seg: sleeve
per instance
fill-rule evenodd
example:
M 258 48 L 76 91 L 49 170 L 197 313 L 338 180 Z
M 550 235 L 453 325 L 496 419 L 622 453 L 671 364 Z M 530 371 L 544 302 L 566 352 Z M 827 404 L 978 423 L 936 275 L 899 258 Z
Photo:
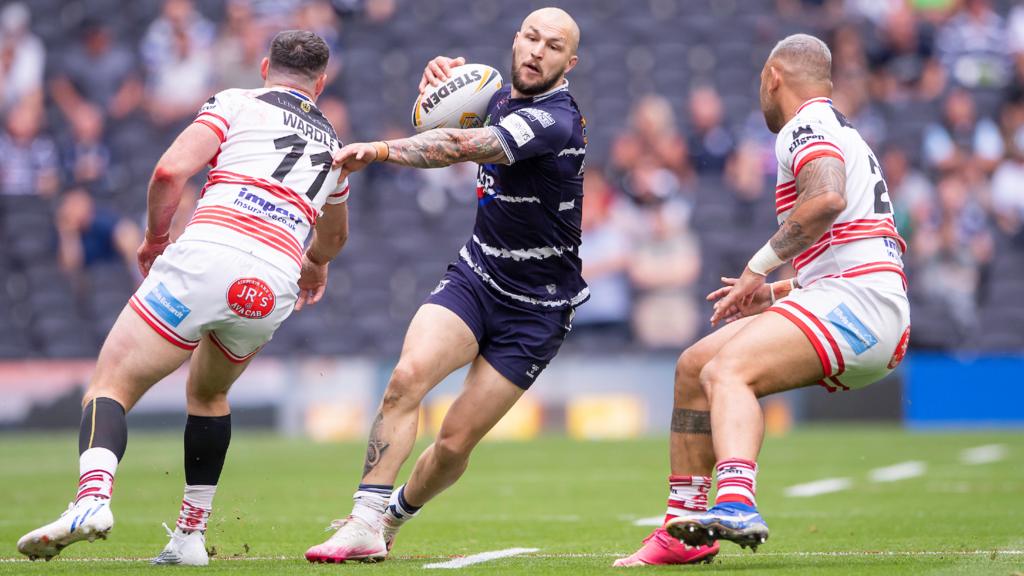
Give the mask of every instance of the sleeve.
M 208 99 L 202 106 L 194 122 L 207 126 L 216 134 L 222 143 L 226 140 L 226 136 L 230 128 L 231 121 L 235 115 L 237 97 L 228 91 L 222 91 Z
M 571 117 L 560 109 L 528 107 L 518 110 L 504 117 L 498 124 L 491 127 L 499 139 L 510 163 L 551 153 L 558 154 L 571 137 L 573 128 Z
M 833 157 L 845 162 L 845 157 L 842 151 L 839 138 L 833 129 L 820 122 L 811 122 L 805 123 L 797 122 L 792 129 L 787 129 L 780 133 L 777 143 L 776 153 L 780 168 L 780 184 L 797 180 L 800 170 L 809 162 L 820 157 Z
M 325 203 L 329 205 L 335 205 L 345 203 L 348 199 L 350 190 L 349 179 L 346 177 L 343 181 L 339 183 L 332 193 L 327 196 Z

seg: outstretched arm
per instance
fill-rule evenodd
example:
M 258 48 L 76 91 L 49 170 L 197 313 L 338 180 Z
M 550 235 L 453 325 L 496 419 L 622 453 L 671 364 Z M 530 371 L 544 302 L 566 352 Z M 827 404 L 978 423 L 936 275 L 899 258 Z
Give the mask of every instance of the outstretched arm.
M 764 284 L 766 276 L 773 270 L 809 248 L 830 229 L 835 220 L 846 207 L 846 179 L 844 162 L 836 157 L 822 156 L 807 163 L 797 176 L 796 184 L 797 198 L 792 212 L 770 241 L 756 253 L 729 293 L 716 302 L 711 320 L 713 325 L 736 314 L 742 308 L 747 307 Z
M 458 129 L 438 128 L 407 138 L 369 143 L 354 143 L 343 147 L 334 155 L 334 166 L 343 168 L 340 178 L 345 178 L 348 174 L 362 169 L 374 162 L 386 162 L 418 168 L 436 168 L 466 161 L 509 164 L 510 160 L 497 134 L 490 128 Z

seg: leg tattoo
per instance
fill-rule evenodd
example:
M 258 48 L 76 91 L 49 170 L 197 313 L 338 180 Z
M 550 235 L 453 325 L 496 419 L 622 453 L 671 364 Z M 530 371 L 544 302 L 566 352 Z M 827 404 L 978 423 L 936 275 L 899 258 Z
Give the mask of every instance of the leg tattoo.
M 371 429 L 368 443 L 363 472 L 363 477 L 369 474 L 376 466 L 380 461 L 389 444 L 381 438 L 381 431 L 383 423 L 383 416 L 382 412 L 378 412 Z
M 684 409 L 677 409 L 673 411 L 671 423 L 671 432 L 676 433 L 691 434 L 710 435 L 711 431 L 710 412 Z

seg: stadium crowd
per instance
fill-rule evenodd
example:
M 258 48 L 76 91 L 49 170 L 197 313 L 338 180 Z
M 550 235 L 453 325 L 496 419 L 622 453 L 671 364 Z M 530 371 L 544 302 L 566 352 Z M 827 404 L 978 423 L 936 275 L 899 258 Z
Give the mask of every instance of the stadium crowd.
M 794 31 L 819 33 L 833 49 L 836 104 L 868 140 L 881 161 L 901 233 L 907 240 L 915 348 L 1020 350 L 1024 345 L 1024 126 L 1024 6 L 992 0 L 826 0 L 652 0 L 645 2 L 574 0 L 559 3 L 578 16 L 583 33 L 580 67 L 570 75 L 570 85 L 589 121 L 583 259 L 594 297 L 579 310 L 568 349 L 679 349 L 708 330 L 703 296 L 725 275 L 734 276 L 774 229 L 775 145 L 757 106 L 757 73 L 774 40 Z M 124 5 L 106 0 L 8 2 L 0 11 L 0 264 L 4 305 L 0 307 L 0 358 L 92 356 L 139 279 L 134 260 L 144 220 L 146 182 L 158 155 L 212 94 L 223 88 L 260 86 L 258 67 L 271 34 L 282 28 L 308 28 L 332 45 L 331 83 L 318 104 L 344 141 L 402 135 L 420 66 L 439 52 L 507 68 L 505 42 L 527 9 L 497 0 L 477 0 L 461 22 L 445 19 L 446 31 L 425 40 L 416 33 L 459 2 L 396 0 L 151 0 Z M 297 313 L 268 348 L 269 353 L 397 353 L 404 323 L 444 271 L 445 257 L 466 240 L 474 213 L 475 170 L 462 166 L 422 172 L 377 166 L 352 181 L 352 240 L 333 269 L 327 300 L 317 314 Z M 175 225 L 178 233 L 185 226 L 202 182 L 194 182 L 183 198 Z

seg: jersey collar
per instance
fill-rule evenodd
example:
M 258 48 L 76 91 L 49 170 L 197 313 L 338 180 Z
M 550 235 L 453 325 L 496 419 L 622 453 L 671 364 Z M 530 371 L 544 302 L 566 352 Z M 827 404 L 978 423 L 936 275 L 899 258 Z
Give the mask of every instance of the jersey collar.
M 562 83 L 556 87 L 546 92 L 532 97 L 532 102 L 538 102 L 546 99 L 552 96 L 557 93 L 568 90 L 569 83 L 567 79 L 563 79 Z
M 313 100 L 307 95 L 299 91 L 284 85 L 274 85 L 269 88 L 275 90 L 284 91 L 304 101 L 308 102 L 312 104 Z
M 825 103 L 832 106 L 832 99 L 825 97 L 817 97 L 806 101 L 797 109 L 796 114 L 798 114 L 803 110 L 810 105 L 817 103 Z

